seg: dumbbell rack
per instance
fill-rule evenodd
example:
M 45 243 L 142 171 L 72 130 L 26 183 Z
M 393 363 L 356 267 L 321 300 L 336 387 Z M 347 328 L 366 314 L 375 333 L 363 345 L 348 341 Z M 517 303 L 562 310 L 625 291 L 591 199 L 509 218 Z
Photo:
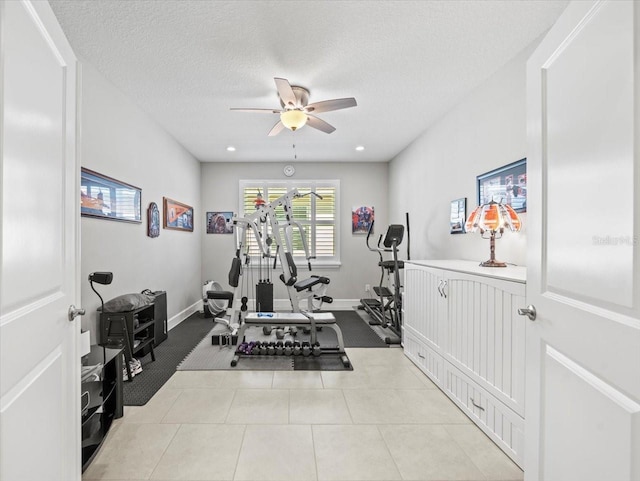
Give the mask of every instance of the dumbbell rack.
M 320 353 L 328 351 L 340 354 L 341 361 L 345 367 L 350 367 L 350 362 L 345 352 L 343 336 L 334 316 L 330 313 L 250 313 L 246 315 L 243 323 L 238 332 L 238 342 L 240 346 L 245 340 L 245 332 L 247 328 L 252 327 L 282 328 L 289 326 L 310 329 L 311 339 L 309 344 L 309 348 L 314 355 L 319 355 L 317 348 L 320 347 Z M 328 347 L 318 346 L 316 327 L 325 327 L 335 330 L 338 345 L 335 347 Z M 237 351 L 231 362 L 231 366 L 235 367 L 244 353 Z M 317 352 L 313 352 L 315 347 Z

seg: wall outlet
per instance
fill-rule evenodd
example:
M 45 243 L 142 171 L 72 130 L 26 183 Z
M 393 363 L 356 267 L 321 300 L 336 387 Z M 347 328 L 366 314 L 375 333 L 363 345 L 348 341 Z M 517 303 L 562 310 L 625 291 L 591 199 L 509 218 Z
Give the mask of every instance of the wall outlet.
M 371 285 L 369 284 L 365 284 L 365 292 L 370 292 L 371 290 Z

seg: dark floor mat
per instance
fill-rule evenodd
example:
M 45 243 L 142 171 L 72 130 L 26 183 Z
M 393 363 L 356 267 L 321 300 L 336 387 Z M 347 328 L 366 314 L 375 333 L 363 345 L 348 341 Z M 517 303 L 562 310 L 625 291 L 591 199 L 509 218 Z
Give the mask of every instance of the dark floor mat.
M 178 365 L 194 348 L 211 329 L 213 325 L 212 318 L 204 318 L 203 314 L 196 312 L 169 331 L 169 335 L 167 339 L 154 349 L 157 361 L 152 361 L 149 353 L 140 359 L 144 371 L 134 376 L 132 382 L 124 382 L 123 397 L 125 405 L 140 406 L 146 404 L 151 397 L 158 391 L 175 372 Z
M 333 311 L 336 321 L 342 332 L 344 340 L 345 347 L 360 348 L 370 348 L 389 347 L 384 340 L 380 338 L 363 318 L 356 311 Z M 332 330 L 326 330 L 329 332 Z

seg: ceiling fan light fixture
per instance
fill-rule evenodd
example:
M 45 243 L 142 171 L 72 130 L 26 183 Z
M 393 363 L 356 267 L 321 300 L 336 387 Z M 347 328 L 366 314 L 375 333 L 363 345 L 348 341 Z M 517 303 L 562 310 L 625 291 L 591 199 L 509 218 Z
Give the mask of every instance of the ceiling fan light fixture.
M 235 152 L 236 150 L 237 149 L 233 146 L 229 146 L 225 149 L 230 152 Z
M 365 149 L 365 147 L 361 145 L 358 146 L 354 149 L 357 151 L 364 151 Z
M 283 125 L 290 130 L 294 131 L 306 124 L 308 117 L 305 112 L 295 109 L 287 110 L 281 113 L 280 118 Z

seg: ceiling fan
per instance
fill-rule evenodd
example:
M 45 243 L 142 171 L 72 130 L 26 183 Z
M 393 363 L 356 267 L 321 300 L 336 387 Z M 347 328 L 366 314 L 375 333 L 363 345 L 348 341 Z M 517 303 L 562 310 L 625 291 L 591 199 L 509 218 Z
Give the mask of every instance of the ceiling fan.
M 343 109 L 357 106 L 355 98 L 345 98 L 322 101 L 308 104 L 309 91 L 302 87 L 291 85 L 287 79 L 281 78 L 274 78 L 282 109 L 262 109 L 230 108 L 235 111 L 255 112 L 279 114 L 280 119 L 269 132 L 268 136 L 275 136 L 285 128 L 294 131 L 303 126 L 307 125 L 327 133 L 332 133 L 336 128 L 312 114 Z

